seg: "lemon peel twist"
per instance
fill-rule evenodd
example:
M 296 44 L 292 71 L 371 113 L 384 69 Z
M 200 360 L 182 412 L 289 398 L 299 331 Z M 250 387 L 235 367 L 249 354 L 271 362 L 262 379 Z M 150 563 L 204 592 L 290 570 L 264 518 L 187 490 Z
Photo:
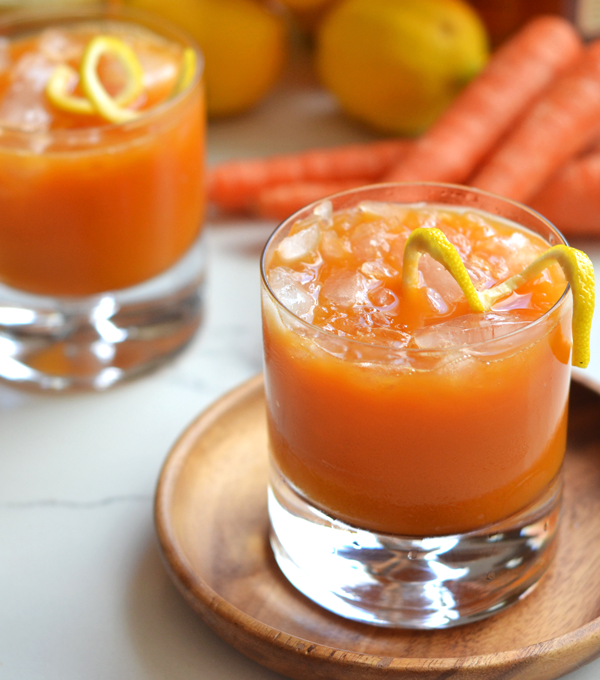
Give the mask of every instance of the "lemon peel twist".
M 572 364 L 584 369 L 590 362 L 590 340 L 592 321 L 595 303 L 595 287 L 593 266 L 588 256 L 580 250 L 564 245 L 557 245 L 540 255 L 521 272 L 479 294 L 487 310 L 499 300 L 509 295 L 520 286 L 538 276 L 542 271 L 555 262 L 561 267 L 572 289 L 573 299 L 573 353 Z
M 53 105 L 60 109 L 79 114 L 86 115 L 92 115 L 96 113 L 90 101 L 86 98 L 77 96 L 69 93 L 69 84 L 78 78 L 78 74 L 73 68 L 66 64 L 60 64 L 54 69 L 46 87 L 46 94 Z
M 418 265 L 421 254 L 427 253 L 446 268 L 460 286 L 472 309 L 477 312 L 485 312 L 483 304 L 462 261 L 458 252 L 440 229 L 420 227 L 412 231 L 406 242 L 403 261 L 402 283 L 403 289 L 408 293 L 418 287 Z
M 92 39 L 87 45 L 82 58 L 79 75 L 69 64 L 59 64 L 52 73 L 46 87 L 46 94 L 53 105 L 60 109 L 73 113 L 84 115 L 98 115 L 113 123 L 124 123 L 138 118 L 142 113 L 125 108 L 143 92 L 143 69 L 133 49 L 120 39 L 109 36 L 100 35 Z M 98 64 L 102 54 L 110 53 L 117 58 L 125 69 L 126 83 L 120 92 L 114 97 L 107 92 L 98 76 Z M 193 80 L 197 69 L 197 59 L 195 51 L 187 47 L 183 53 L 181 67 L 170 98 L 174 97 L 187 88 Z M 79 78 L 86 97 L 75 96 L 69 90 L 70 85 Z
M 191 48 L 186 48 L 183 53 L 181 66 L 178 77 L 172 92 L 171 97 L 174 97 L 184 90 L 191 84 L 197 69 L 197 61 L 196 52 Z
M 595 287 L 593 266 L 588 256 L 580 250 L 564 245 L 557 245 L 543 253 L 519 273 L 485 291 L 477 291 L 456 248 L 451 244 L 441 230 L 434 228 L 417 228 L 410 235 L 405 245 L 402 280 L 403 288 L 408 295 L 418 287 L 418 264 L 421 254 L 427 253 L 446 268 L 462 289 L 469 304 L 474 312 L 488 312 L 494 304 L 512 293 L 525 283 L 536 277 L 551 264 L 556 263 L 561 267 L 571 287 L 573 296 L 573 317 L 572 321 L 573 343 L 572 365 L 584 368 L 590 363 L 590 335 L 595 302 Z
M 143 89 L 143 69 L 133 49 L 117 38 L 106 36 L 96 36 L 88 44 L 84 52 L 79 74 L 68 64 L 60 64 L 53 71 L 46 87 L 46 94 L 53 105 L 68 112 L 86 115 L 98 114 L 110 122 L 117 123 L 132 120 L 140 115 L 138 112 L 124 108 L 138 97 Z M 114 98 L 107 92 L 98 77 L 97 69 L 100 58 L 104 53 L 110 53 L 117 57 L 125 69 L 126 83 L 120 92 Z M 69 85 L 79 76 L 86 97 L 80 97 L 69 92 Z
M 139 112 L 125 108 L 124 104 L 133 101 L 141 92 L 143 88 L 143 72 L 142 67 L 133 49 L 121 40 L 108 36 L 97 36 L 88 43 L 83 55 L 80 68 L 82 89 L 96 111 L 107 120 L 113 123 L 121 123 L 131 121 L 140 116 Z M 113 98 L 106 90 L 100 80 L 98 73 L 98 64 L 102 54 L 111 54 L 119 59 L 126 72 L 126 83 L 118 98 Z

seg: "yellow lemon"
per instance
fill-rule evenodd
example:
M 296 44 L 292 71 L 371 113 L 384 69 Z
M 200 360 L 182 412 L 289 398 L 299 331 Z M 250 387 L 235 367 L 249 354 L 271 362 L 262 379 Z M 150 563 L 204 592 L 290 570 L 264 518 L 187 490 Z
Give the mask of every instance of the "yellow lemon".
M 427 253 L 446 268 L 455 279 L 463 291 L 473 311 L 478 312 L 489 311 L 493 304 L 509 295 L 525 283 L 537 277 L 545 269 L 554 263 L 560 265 L 571 287 L 573 298 L 573 318 L 572 322 L 573 348 L 572 365 L 584 368 L 589 364 L 591 328 L 595 304 L 595 280 L 593 266 L 588 256 L 580 250 L 564 245 L 557 245 L 544 252 L 520 272 L 484 291 L 477 292 L 457 250 L 447 239 L 444 233 L 436 228 L 416 228 L 406 241 L 403 264 L 403 287 L 408 299 L 418 289 L 418 264 L 421 254 Z
M 241 113 L 249 109 L 263 98 L 279 77 L 285 60 L 287 40 L 287 27 L 283 16 L 252 0 L 148 0 L 128 0 L 128 4 L 161 16 L 184 29 L 196 39 L 203 51 L 205 60 L 205 78 L 208 114 L 212 116 L 222 116 Z
M 462 0 L 342 0 L 328 12 L 317 30 L 317 44 L 316 61 L 319 74 L 324 84 L 332 91 L 348 114 L 382 132 L 415 135 L 423 131 L 436 119 L 468 81 L 482 69 L 488 59 L 488 46 L 485 28 L 475 11 Z

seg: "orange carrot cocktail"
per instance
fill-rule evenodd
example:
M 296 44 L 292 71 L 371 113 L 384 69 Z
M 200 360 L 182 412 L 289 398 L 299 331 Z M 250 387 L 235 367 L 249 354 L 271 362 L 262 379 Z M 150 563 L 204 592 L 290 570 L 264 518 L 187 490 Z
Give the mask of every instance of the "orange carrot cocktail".
M 177 266 L 192 250 L 199 236 L 204 206 L 204 100 L 202 84 L 202 58 L 188 38 L 162 24 L 158 28 L 144 15 L 84 12 L 65 14 L 16 16 L 0 25 L 0 282 L 7 290 L 68 301 L 88 299 L 140 286 Z M 135 346 L 114 348 L 122 359 L 103 361 L 110 352 L 83 361 L 83 344 L 66 342 L 59 351 L 49 345 L 20 347 L 13 358 L 31 370 L 27 382 L 36 382 L 38 372 L 61 376 L 61 368 L 84 376 L 85 383 L 104 363 L 124 375 L 171 353 L 187 339 L 198 322 L 198 313 L 188 314 L 194 305 L 188 295 L 198 283 L 198 273 L 188 274 L 163 294 L 136 295 L 133 324 L 138 330 Z M 114 316 L 128 305 L 117 299 L 110 316 L 91 305 L 86 313 L 93 322 L 99 315 L 118 329 L 112 335 L 124 344 L 130 331 Z M 148 321 L 151 310 L 138 306 L 171 296 L 170 322 L 177 338 L 171 343 L 164 333 L 167 313 Z M 65 367 L 78 354 L 78 367 Z M 176 308 L 187 305 L 186 320 Z M 149 328 L 159 320 L 163 332 Z M 185 287 L 189 300 L 177 297 Z M 141 340 L 152 337 L 153 347 Z M 99 341 L 110 341 L 100 333 Z
M 554 262 L 504 291 L 494 287 L 508 280 L 563 239 L 542 217 L 516 204 L 472 190 L 432 185 L 384 185 L 347 193 L 297 214 L 276 231 L 265 251 L 263 301 L 266 388 L 272 469 L 270 506 L 275 554 L 285 573 L 305 594 L 340 614 L 385 625 L 440 627 L 475 619 L 511 602 L 534 584 L 549 562 L 557 518 L 561 467 L 565 451 L 572 340 L 572 300 L 562 268 Z M 469 301 L 445 261 L 428 242 L 439 231 L 475 288 Z M 476 549 L 489 569 L 494 561 L 494 579 L 478 572 Z M 449 540 L 455 552 L 431 557 L 432 546 L 447 545 Z M 488 309 L 473 310 L 473 305 L 488 295 Z M 459 553 L 467 535 L 471 557 Z M 443 582 L 444 596 L 437 592 L 432 601 L 433 585 Z

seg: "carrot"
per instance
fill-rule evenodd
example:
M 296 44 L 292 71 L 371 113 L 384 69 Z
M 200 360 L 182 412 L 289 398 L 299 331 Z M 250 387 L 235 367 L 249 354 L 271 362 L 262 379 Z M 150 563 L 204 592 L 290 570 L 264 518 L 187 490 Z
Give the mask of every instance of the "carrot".
M 255 200 L 254 209 L 257 216 L 264 218 L 282 220 L 308 204 L 339 192 L 360 187 L 371 183 L 368 178 L 354 179 L 317 182 L 295 182 L 266 187 L 259 192 Z
M 262 189 L 287 182 L 328 182 L 341 180 L 360 179 L 377 180 L 406 152 L 412 142 L 400 138 L 368 143 L 317 149 L 296 153 L 253 159 L 224 162 L 213 167 L 209 172 L 208 189 L 209 200 L 222 209 L 231 211 L 247 210 Z
M 576 61 L 583 51 L 581 40 L 569 22 L 557 16 L 543 16 L 530 21 L 521 31 L 494 53 L 484 71 L 467 85 L 437 122 L 422 136 L 385 178 L 390 181 L 437 181 L 463 183 L 521 115 L 554 79 Z
M 470 181 L 473 186 L 520 201 L 527 201 L 533 197 L 559 168 L 571 158 L 583 151 L 597 135 L 600 118 L 600 39 L 589 46 L 580 59 L 546 91 Z
M 557 172 L 537 195 L 531 200 L 530 205 L 548 219 L 567 236 L 574 235 L 600 236 L 600 147 L 582 157 L 573 159 Z

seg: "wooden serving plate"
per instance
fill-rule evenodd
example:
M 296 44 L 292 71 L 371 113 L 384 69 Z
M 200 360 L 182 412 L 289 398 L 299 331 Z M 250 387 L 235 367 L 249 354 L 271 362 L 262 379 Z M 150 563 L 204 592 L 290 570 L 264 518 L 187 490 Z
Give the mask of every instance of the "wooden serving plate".
M 295 679 L 322 678 L 353 680 L 467 680 L 549 680 L 558 678 L 600 655 L 600 387 L 577 380 L 572 383 L 568 448 L 565 465 L 565 512 L 560 530 L 557 557 L 535 591 L 523 601 L 487 620 L 443 631 L 391 630 L 348 621 L 317 606 L 289 585 L 278 569 L 269 547 L 266 497 L 267 473 L 267 444 L 262 376 L 258 376 L 222 398 L 193 422 L 174 447 L 166 461 L 157 488 L 155 510 L 156 526 L 167 568 L 182 594 L 208 625 L 233 646 L 262 665 Z

